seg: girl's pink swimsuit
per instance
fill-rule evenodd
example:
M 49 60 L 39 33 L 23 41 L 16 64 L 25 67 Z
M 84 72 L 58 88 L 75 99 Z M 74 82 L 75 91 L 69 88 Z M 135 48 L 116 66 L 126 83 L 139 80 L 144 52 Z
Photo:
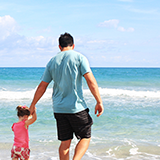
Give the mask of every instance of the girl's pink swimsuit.
M 29 148 L 29 138 L 28 129 L 25 128 L 25 121 L 27 120 L 23 120 L 23 121 L 16 123 L 14 123 L 12 127 L 12 131 L 14 132 L 14 142 L 13 146 L 15 146 L 25 148 Z

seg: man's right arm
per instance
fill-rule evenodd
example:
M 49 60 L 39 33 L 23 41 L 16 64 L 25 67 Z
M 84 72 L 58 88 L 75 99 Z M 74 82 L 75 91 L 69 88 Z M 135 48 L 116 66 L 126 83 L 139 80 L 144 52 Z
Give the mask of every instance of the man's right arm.
M 36 103 L 38 102 L 41 97 L 42 97 L 45 92 L 47 88 L 49 83 L 42 81 L 39 85 L 36 91 L 33 99 L 31 104 L 30 109 L 31 114 L 34 112 Z
M 97 103 L 95 107 L 95 115 L 96 113 L 98 118 L 101 114 L 102 114 L 104 110 L 102 100 L 100 96 L 100 95 L 97 82 L 96 81 L 96 80 L 93 75 L 92 72 L 87 72 L 89 73 L 84 74 L 84 78 L 85 78 L 89 88 L 91 92 L 95 99 L 96 99 Z M 98 111 L 98 115 L 97 113 Z

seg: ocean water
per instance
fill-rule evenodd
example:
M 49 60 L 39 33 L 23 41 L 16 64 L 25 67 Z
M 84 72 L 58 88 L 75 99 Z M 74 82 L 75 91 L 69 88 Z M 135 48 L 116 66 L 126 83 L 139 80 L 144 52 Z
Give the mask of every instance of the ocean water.
M 83 160 L 156 160 L 160 159 L 160 68 L 92 68 L 93 73 L 98 83 L 105 110 L 102 116 L 97 118 L 94 114 L 95 101 L 86 84 L 85 79 L 83 82 L 83 86 L 84 96 L 94 122 L 92 129 L 92 139 L 89 148 L 82 159 Z M 0 107 L 1 111 L 0 116 L 0 160 L 5 160 L 10 159 L 10 152 L 13 142 L 13 133 L 11 129 L 12 124 L 17 121 L 17 118 L 15 108 L 19 105 L 25 105 L 29 106 L 34 95 L 36 88 L 40 82 L 41 77 L 44 71 L 44 68 L 0 68 Z M 53 115 L 51 95 L 52 93 L 52 82 L 44 95 L 37 105 L 37 114 L 38 118 L 36 122 L 29 127 L 31 156 L 30 160 L 58 160 L 58 147 L 60 143 L 57 139 L 56 123 Z M 70 155 L 72 156 L 74 152 L 74 148 L 77 141 L 74 137 L 71 147 Z

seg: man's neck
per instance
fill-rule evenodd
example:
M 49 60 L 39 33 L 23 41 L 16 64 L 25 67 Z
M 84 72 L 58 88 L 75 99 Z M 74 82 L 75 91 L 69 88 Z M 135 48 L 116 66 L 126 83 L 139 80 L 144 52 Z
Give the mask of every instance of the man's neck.
M 72 46 L 63 47 L 63 48 L 59 46 L 60 50 L 62 51 L 73 50 L 74 49 L 74 45 Z

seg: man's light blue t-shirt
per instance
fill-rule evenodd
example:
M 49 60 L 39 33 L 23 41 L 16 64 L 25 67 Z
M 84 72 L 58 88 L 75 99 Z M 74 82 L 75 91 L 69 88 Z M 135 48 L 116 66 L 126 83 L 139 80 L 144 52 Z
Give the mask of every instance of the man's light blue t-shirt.
M 76 113 L 81 111 L 87 108 L 87 106 L 85 102 L 83 97 L 82 84 L 82 78 L 85 73 L 91 72 L 91 71 L 87 58 L 81 54 L 73 50 L 68 50 L 66 51 L 60 52 L 54 57 L 50 60 L 46 67 L 44 74 L 42 78 L 42 81 L 49 83 L 53 80 L 54 83 L 53 88 L 53 93 L 52 97 L 53 101 L 53 105 L 54 113 Z

